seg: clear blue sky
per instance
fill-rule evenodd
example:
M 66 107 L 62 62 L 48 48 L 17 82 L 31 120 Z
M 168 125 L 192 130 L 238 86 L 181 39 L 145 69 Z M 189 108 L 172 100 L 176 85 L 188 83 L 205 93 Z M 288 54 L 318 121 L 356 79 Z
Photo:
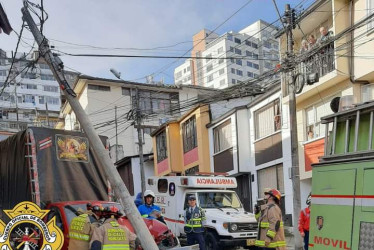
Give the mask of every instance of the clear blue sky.
M 204 28 L 213 30 L 248 1 L 240 0 L 145 0 L 141 1 L 119 0 L 78 0 L 49 1 L 44 0 L 44 7 L 50 18 L 46 21 L 44 32 L 46 36 L 56 48 L 62 51 L 73 53 L 154 55 L 168 55 L 179 56 L 192 47 L 192 35 Z M 89 58 L 62 56 L 61 58 L 67 66 L 88 75 L 107 78 L 114 78 L 109 69 L 114 68 L 122 73 L 122 78 L 128 80 L 138 79 L 143 83 L 145 76 L 158 71 L 176 59 Z M 253 0 L 243 9 L 215 32 L 221 34 L 231 30 L 238 31 L 259 19 L 265 20 L 270 23 L 278 18 L 272 0 Z M 22 6 L 22 0 L 0 0 L 11 24 L 14 29 L 19 33 L 22 22 L 20 10 Z M 9 36 L 0 34 L 0 47 L 8 52 L 16 48 L 17 36 L 13 33 Z M 166 83 L 173 83 L 173 69 L 185 60 L 181 60 L 155 76 L 155 81 L 164 76 Z M 82 45 L 87 45 L 106 48 L 129 48 L 144 49 L 167 46 L 185 42 L 180 45 L 160 50 L 106 49 L 96 49 L 91 47 L 72 45 L 56 41 L 57 40 Z M 276 0 L 279 8 L 283 14 L 285 4 L 290 3 L 292 8 L 302 2 L 305 6 L 309 4 L 314 0 L 294 0 L 286 1 Z M 32 44 L 32 35 L 26 29 L 23 36 L 25 42 Z M 19 51 L 26 52 L 30 51 L 30 46 L 22 41 Z M 40 4 L 40 0 L 32 0 L 32 2 Z

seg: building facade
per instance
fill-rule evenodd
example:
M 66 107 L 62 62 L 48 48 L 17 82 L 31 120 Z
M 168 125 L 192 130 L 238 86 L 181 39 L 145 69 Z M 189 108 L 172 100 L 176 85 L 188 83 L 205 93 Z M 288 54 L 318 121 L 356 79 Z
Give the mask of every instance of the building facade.
M 297 58 L 301 63 L 297 65 L 296 72 L 304 75 L 306 79 L 309 74 L 318 74 L 320 80 L 312 85 L 305 85 L 300 94 L 296 98 L 299 164 L 302 207 L 307 206 L 304 202 L 311 189 L 312 177 L 312 164 L 319 161 L 319 157 L 324 155 L 325 136 L 331 134 L 332 126 L 326 127 L 321 122 L 321 117 L 334 113 L 330 106 L 340 110 L 348 109 L 354 104 L 373 100 L 374 66 L 374 60 L 367 59 L 364 55 L 370 54 L 374 45 L 373 20 L 370 16 L 373 12 L 373 0 L 343 1 L 338 0 L 328 1 L 319 0 L 312 4 L 299 18 L 300 29 L 293 30 L 295 42 L 294 50 Z M 286 75 L 282 79 L 282 98 L 284 120 L 288 123 L 282 131 L 283 141 L 290 137 L 290 129 L 288 121 L 288 110 L 289 100 L 287 83 L 290 79 Z M 287 46 L 286 34 L 281 33 L 280 40 L 281 55 L 285 54 Z M 301 51 L 301 44 L 303 39 L 309 42 L 309 51 Z M 321 32 L 324 28 L 328 31 L 327 36 L 323 37 Z M 311 36 L 312 34 L 317 42 L 310 44 L 314 40 Z M 292 161 L 289 156 L 288 161 Z
M 36 60 L 36 54 L 26 57 L 22 54 L 16 55 L 16 60 L 10 73 L 11 59 L 7 56 L 4 50 L 0 50 L 0 89 L 5 90 L 0 96 L 0 131 L 17 132 L 27 128 L 27 126 L 43 126 L 52 128 L 57 124 L 62 101 L 61 92 L 59 86 L 52 73 L 48 65 L 41 59 Z M 75 74 L 67 72 L 66 77 L 70 83 L 75 79 Z M 4 83 L 9 74 L 8 84 L 4 88 Z
M 278 42 L 273 37 L 276 28 L 261 20 L 260 20 L 238 32 L 231 31 L 220 36 L 205 29 L 201 31 L 193 37 L 194 48 L 191 53 L 192 59 L 188 59 L 180 66 L 175 69 L 174 74 L 174 80 L 177 85 L 184 84 L 190 84 L 220 89 L 222 89 L 250 79 L 255 79 L 261 74 L 267 71 L 275 68 L 279 61 L 278 56 Z M 205 59 L 197 59 L 193 57 L 201 58 Z

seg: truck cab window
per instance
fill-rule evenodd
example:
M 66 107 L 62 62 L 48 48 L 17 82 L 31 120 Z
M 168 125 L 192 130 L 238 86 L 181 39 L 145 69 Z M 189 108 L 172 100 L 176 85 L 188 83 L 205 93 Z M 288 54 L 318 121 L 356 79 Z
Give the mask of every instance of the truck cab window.
M 168 192 L 168 183 L 167 179 L 159 179 L 158 182 L 158 192 L 160 193 L 164 193 Z

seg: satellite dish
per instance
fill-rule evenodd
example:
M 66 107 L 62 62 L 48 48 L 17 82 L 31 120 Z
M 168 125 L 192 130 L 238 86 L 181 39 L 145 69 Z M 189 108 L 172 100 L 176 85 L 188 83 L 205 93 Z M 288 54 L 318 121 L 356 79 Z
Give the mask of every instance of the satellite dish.
M 330 107 L 333 112 L 336 113 L 339 111 L 340 97 L 335 97 L 335 99 L 334 97 L 330 103 Z
M 119 79 L 121 79 L 121 73 L 116 70 L 112 68 L 110 68 L 110 72 L 113 72 L 111 73 Z

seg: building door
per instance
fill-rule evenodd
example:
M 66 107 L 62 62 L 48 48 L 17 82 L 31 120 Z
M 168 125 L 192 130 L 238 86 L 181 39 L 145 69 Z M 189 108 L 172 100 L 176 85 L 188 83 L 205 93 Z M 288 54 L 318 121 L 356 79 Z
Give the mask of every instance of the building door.
M 250 183 L 251 174 L 243 174 L 236 177 L 238 186 L 237 187 L 235 190 L 237 193 L 242 203 L 245 210 L 246 211 L 252 211 L 253 209 L 252 203 L 251 200 L 251 182 Z

